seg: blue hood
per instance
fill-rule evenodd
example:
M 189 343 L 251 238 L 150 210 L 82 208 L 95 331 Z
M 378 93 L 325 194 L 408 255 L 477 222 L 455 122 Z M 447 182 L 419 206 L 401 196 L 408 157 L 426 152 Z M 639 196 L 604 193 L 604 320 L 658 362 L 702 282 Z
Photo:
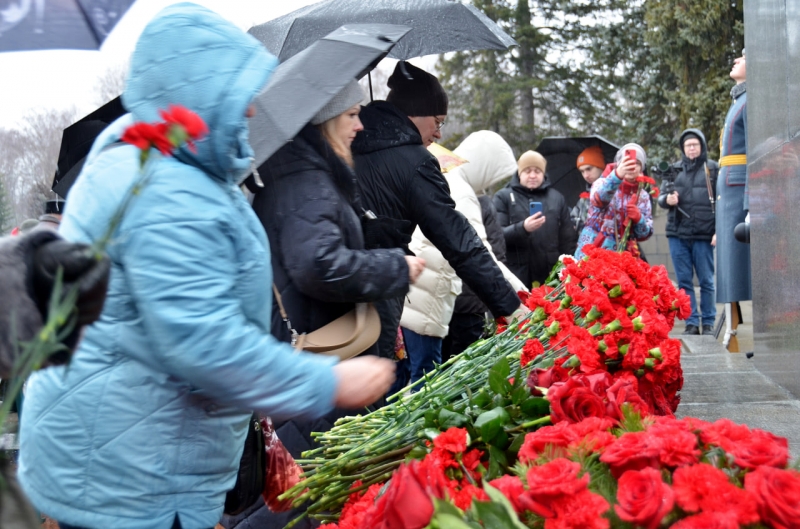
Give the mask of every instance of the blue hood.
M 236 183 L 249 169 L 253 152 L 249 144 L 246 110 L 251 101 L 263 88 L 279 61 L 267 52 L 261 43 L 212 11 L 192 3 L 180 3 L 165 8 L 144 30 L 133 53 L 128 80 L 121 100 L 135 121 L 153 122 L 161 119 L 158 112 L 171 104 L 184 106 L 200 115 L 208 126 L 211 133 L 197 144 L 197 154 L 182 147 L 175 155 L 182 162 L 199 167 L 214 178 Z M 209 64 L 216 66 L 209 70 Z

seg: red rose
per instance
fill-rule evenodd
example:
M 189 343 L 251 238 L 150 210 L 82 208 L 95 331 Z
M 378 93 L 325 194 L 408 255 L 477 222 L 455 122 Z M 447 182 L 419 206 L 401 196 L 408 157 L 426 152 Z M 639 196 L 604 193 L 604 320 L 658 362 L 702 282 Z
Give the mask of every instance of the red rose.
M 599 460 L 608 464 L 614 477 L 618 479 L 628 470 L 641 470 L 648 467 L 659 469 L 658 457 L 660 448 L 658 439 L 645 432 L 628 432 L 619 437 L 614 443 L 607 447 Z
M 786 467 L 789 458 L 788 443 L 786 438 L 776 436 L 769 432 L 757 429 L 753 429 L 748 439 L 732 443 L 727 443 L 725 450 L 734 456 L 736 464 L 742 468 L 755 469 L 761 466 Z
M 722 470 L 707 464 L 697 464 L 692 466 L 680 467 L 673 473 L 673 489 L 677 505 L 687 512 L 698 512 L 731 513 L 735 515 L 739 524 L 745 525 L 759 522 L 756 499 L 754 495 L 730 483 L 727 476 Z
M 651 529 L 657 528 L 664 517 L 672 510 L 674 503 L 674 494 L 668 485 L 663 482 L 660 471 L 650 468 L 646 468 L 640 471 L 627 471 L 621 477 L 618 484 L 616 512 L 622 520 Z
M 580 464 L 562 458 L 559 458 L 543 465 L 531 467 L 526 475 L 527 479 L 528 491 L 519 497 L 519 503 L 522 508 L 546 518 L 550 518 L 556 516 L 555 504 L 560 501 L 569 501 L 577 494 L 588 487 L 590 476 L 586 472 L 581 478 L 577 478 L 581 468 Z
M 467 447 L 467 440 L 468 434 L 466 429 L 452 427 L 435 437 L 433 441 L 435 447 L 453 453 L 461 453 L 465 451 Z
M 422 529 L 429 524 L 434 511 L 431 496 L 443 497 L 443 491 L 437 491 L 428 478 L 428 470 L 425 464 L 419 461 L 411 461 L 410 463 L 402 465 L 396 470 L 385 493 L 378 500 L 375 506 L 376 510 L 371 519 L 365 520 L 365 526 L 381 529 Z
M 764 466 L 756 469 L 745 476 L 744 486 L 755 498 L 762 522 L 775 529 L 783 529 L 796 528 L 800 519 L 800 473 L 792 470 L 785 470 Z
M 569 427 L 569 423 L 565 422 L 561 422 L 552 426 L 545 426 L 533 432 L 526 434 L 524 442 L 518 453 L 518 460 L 524 464 L 535 461 L 549 446 L 551 450 L 554 448 L 565 448 L 578 439 L 576 435 Z M 554 450 L 555 455 L 560 457 L 565 455 L 564 451 Z
M 715 512 L 713 513 L 703 513 L 687 517 L 670 526 L 670 529 L 739 529 L 739 525 L 736 520 L 736 516 L 731 513 L 721 513 Z
M 549 389 L 547 397 L 551 405 L 551 419 L 554 424 L 563 421 L 574 423 L 579 422 L 589 417 L 598 417 L 602 418 L 606 416 L 605 405 L 602 399 L 575 376 L 563 383 L 555 384 Z
M 522 481 L 517 476 L 505 475 L 497 479 L 490 481 L 489 484 L 499 490 L 510 502 L 517 513 L 520 514 L 525 511 L 519 503 L 519 498 L 525 491 Z
M 548 369 L 535 368 L 531 370 L 526 383 L 531 390 L 532 395 L 537 396 L 542 396 L 542 393 L 535 387 L 550 388 L 553 383 L 566 381 L 570 378 L 569 371 L 561 366 L 555 366 Z
M 621 406 L 626 403 L 631 404 L 634 409 L 643 415 L 650 414 L 651 410 L 647 403 L 640 397 L 637 391 L 637 387 L 631 380 L 624 378 L 619 378 L 610 386 L 606 392 L 607 401 L 606 406 L 606 412 L 608 416 L 616 420 L 622 420 L 622 415 Z
M 521 366 L 524 367 L 537 357 L 540 355 L 544 354 L 544 348 L 538 338 L 528 339 L 523 346 L 520 362 Z

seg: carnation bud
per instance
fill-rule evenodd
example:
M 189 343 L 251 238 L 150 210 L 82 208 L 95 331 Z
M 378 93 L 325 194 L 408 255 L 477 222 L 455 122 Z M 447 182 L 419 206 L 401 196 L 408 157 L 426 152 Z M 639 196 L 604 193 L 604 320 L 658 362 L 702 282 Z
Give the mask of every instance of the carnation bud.
M 537 307 L 533 312 L 530 318 L 533 323 L 538 323 L 543 321 L 547 319 L 547 315 L 545 311 L 542 307 Z
M 624 356 L 625 355 L 627 354 L 630 346 L 629 344 L 623 344 L 625 345 L 620 345 L 618 348 L 620 354 Z
M 567 295 L 562 299 L 562 300 L 560 304 L 560 309 L 565 309 L 569 307 L 570 307 L 573 298 Z
M 653 358 L 647 358 L 644 363 L 645 367 L 652 369 L 655 367 L 655 359 Z
M 616 285 L 608 292 L 609 298 L 616 298 L 622 295 L 623 293 L 622 289 L 620 285 Z
M 641 377 L 645 375 L 645 371 L 643 369 L 639 369 L 634 372 L 634 373 L 637 377 Z
M 619 319 L 615 319 L 615 320 L 606 325 L 604 329 L 603 328 L 603 333 L 606 334 L 612 332 L 618 331 L 622 329 L 622 325 L 620 320 Z
M 602 329 L 602 325 L 599 321 L 593 325 L 593 326 L 586 330 L 593 336 L 595 336 L 601 333 Z
M 630 316 L 631 316 L 636 312 L 637 308 L 635 305 L 630 305 L 626 310 L 627 315 Z
M 603 341 L 605 340 L 599 340 L 598 342 L 597 349 L 599 352 L 604 353 L 608 350 L 608 345 Z
M 560 329 L 560 325 L 558 321 L 556 320 L 555 322 L 554 320 L 546 330 L 546 334 L 551 337 L 556 335 L 559 331 Z
M 633 327 L 634 331 L 640 331 L 646 328 L 641 316 L 640 315 L 632 320 Z
M 568 368 L 575 368 L 581 365 L 581 363 L 580 359 L 577 355 L 573 355 L 569 357 L 569 358 L 563 365 L 563 367 Z
M 588 322 L 592 322 L 598 319 L 602 316 L 602 313 L 598 310 L 596 306 L 592 306 L 592 307 L 585 317 L 585 321 Z
M 660 350 L 660 348 L 656 347 L 657 348 L 650 349 L 648 352 L 651 356 L 657 359 L 661 360 L 662 358 L 662 354 Z

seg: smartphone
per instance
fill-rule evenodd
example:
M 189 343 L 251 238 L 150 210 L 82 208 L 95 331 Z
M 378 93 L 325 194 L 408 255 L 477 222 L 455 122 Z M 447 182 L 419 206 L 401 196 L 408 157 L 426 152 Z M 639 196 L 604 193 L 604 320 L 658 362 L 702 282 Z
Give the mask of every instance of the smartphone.
M 541 202 L 535 202 L 531 201 L 529 204 L 529 208 L 530 213 L 528 213 L 532 216 L 538 212 L 543 212 L 543 206 Z
M 627 149 L 625 152 L 625 156 L 629 159 L 633 161 L 636 161 L 636 151 L 633 149 Z

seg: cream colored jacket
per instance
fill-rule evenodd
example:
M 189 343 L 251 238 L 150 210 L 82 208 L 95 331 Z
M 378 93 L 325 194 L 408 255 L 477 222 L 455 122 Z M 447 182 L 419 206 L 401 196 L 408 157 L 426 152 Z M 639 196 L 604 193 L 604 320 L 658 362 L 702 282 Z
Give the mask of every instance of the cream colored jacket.
M 493 253 L 488 241 L 482 219 L 482 212 L 477 196 L 498 182 L 513 175 L 517 168 L 516 161 L 510 146 L 496 133 L 489 131 L 479 131 L 468 136 L 453 152 L 469 162 L 444 174 L 457 210 L 466 217 L 493 257 Z M 400 326 L 422 335 L 444 338 L 448 333 L 450 320 L 452 316 L 456 297 L 461 293 L 461 281 L 439 251 L 417 228 L 408 247 L 419 257 L 425 259 L 426 267 L 412 286 L 406 298 Z M 495 259 L 506 279 L 516 291 L 527 290 L 523 283 L 503 264 Z

